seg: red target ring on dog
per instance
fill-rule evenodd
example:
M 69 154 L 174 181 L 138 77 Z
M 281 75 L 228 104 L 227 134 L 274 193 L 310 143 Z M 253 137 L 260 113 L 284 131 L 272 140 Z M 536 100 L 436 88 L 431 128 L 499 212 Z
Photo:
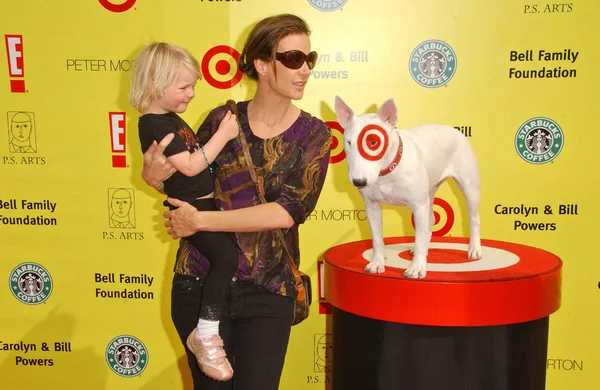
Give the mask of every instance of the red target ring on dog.
M 335 164 L 345 159 L 346 155 L 345 151 L 343 147 L 343 138 L 344 130 L 342 126 L 338 122 L 334 121 L 327 121 L 325 125 L 328 125 L 331 130 L 332 134 L 332 141 L 330 157 L 329 164 Z
M 372 161 L 380 160 L 384 155 L 388 146 L 388 136 L 386 131 L 378 125 L 371 124 L 364 127 L 359 134 L 357 144 L 358 150 L 360 155 L 367 160 Z
M 202 75 L 209 84 L 215 88 L 222 89 L 229 89 L 236 85 L 242 79 L 243 74 L 237 66 L 240 58 L 240 53 L 235 49 L 226 45 L 218 45 L 207 51 L 202 60 L 201 67 Z M 210 67 L 212 59 L 218 54 L 227 54 L 234 60 L 236 65 L 235 68 L 236 71 L 229 80 L 221 81 L 216 79 L 212 74 Z M 231 67 L 230 62 L 224 59 L 218 60 L 214 66 L 214 71 L 220 75 L 223 76 L 230 73 Z
M 436 197 L 434 200 L 433 205 L 437 205 L 441 207 L 445 212 L 446 217 L 446 221 L 442 227 L 436 229 L 436 225 L 438 224 L 441 219 L 440 215 L 437 211 L 433 210 L 434 218 L 434 227 L 432 231 L 432 236 L 436 236 L 441 237 L 445 235 L 452 229 L 455 219 L 455 215 L 453 210 L 450 204 L 444 200 Z M 414 213 L 411 217 L 411 221 L 413 228 L 415 228 Z

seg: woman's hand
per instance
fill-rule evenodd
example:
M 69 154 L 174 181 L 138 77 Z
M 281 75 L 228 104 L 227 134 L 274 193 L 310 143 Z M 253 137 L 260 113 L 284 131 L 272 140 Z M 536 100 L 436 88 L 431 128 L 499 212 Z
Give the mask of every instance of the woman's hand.
M 173 140 L 174 134 L 171 133 L 164 137 L 157 145 L 156 140 L 144 154 L 144 164 L 142 174 L 142 179 L 148 184 L 162 193 L 163 187 L 162 182 L 171 176 L 176 170 L 168 161 L 164 155 L 164 151 L 171 141 Z
M 167 198 L 168 202 L 172 205 L 178 207 L 177 209 L 171 210 L 164 213 L 163 217 L 170 219 L 163 224 L 168 228 L 167 232 L 174 239 L 190 236 L 198 231 L 195 220 L 200 212 L 196 210 L 193 206 L 186 202 L 177 199 Z

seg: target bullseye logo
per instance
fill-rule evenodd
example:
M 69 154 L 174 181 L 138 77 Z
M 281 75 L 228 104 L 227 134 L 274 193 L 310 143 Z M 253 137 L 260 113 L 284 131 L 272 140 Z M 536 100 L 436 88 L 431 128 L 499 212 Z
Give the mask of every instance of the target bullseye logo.
M 511 267 L 520 262 L 520 257 L 511 251 L 499 248 L 483 245 L 482 249 L 485 255 L 480 260 L 469 260 L 467 256 L 469 245 L 462 243 L 440 242 L 431 242 L 429 245 L 429 252 L 427 268 L 428 271 L 446 272 L 465 272 L 486 271 Z M 386 266 L 397 268 L 406 269 L 411 265 L 411 261 L 405 259 L 413 245 L 403 244 L 392 244 L 385 246 L 384 250 L 387 258 Z M 456 251 L 455 256 L 460 256 L 464 261 L 458 261 L 442 262 L 435 259 L 437 253 L 446 253 L 449 251 Z M 373 255 L 373 250 L 370 249 L 363 252 L 362 257 L 369 262 Z M 448 259 L 446 254 L 443 258 L 440 254 L 440 258 Z
M 438 227 L 438 223 L 441 221 L 441 216 L 434 206 L 433 212 L 434 216 L 434 226 L 432 231 L 432 235 L 440 237 L 446 235 L 450 231 L 453 226 L 455 218 L 454 212 L 450 204 L 444 200 L 436 197 L 434 200 L 433 205 L 436 206 L 436 205 L 442 208 L 446 217 L 445 223 L 440 227 Z M 414 229 L 415 226 L 414 215 L 411 216 L 411 222 Z
M 218 89 L 229 89 L 236 85 L 242 79 L 243 74 L 239 69 L 237 65 L 240 59 L 240 54 L 236 49 L 226 45 L 218 45 L 208 50 L 202 59 L 201 66 L 202 75 L 211 86 Z M 213 71 L 219 76 L 213 76 Z M 236 70 L 231 76 L 232 69 Z
M 342 126 L 338 122 L 334 121 L 327 121 L 325 125 L 328 125 L 331 130 L 332 134 L 332 140 L 330 157 L 329 164 L 335 164 L 345 159 L 346 155 L 345 151 L 343 147 L 343 140 L 344 130 Z
M 388 136 L 386 131 L 380 126 L 371 124 L 364 127 L 359 134 L 357 143 L 358 150 L 361 156 L 367 160 L 371 161 L 375 161 L 379 160 L 383 157 L 388 146 Z
M 109 0 L 99 0 L 99 3 L 106 9 L 112 12 L 119 13 L 127 11 L 133 7 L 136 2 L 136 0 L 127 0 L 119 4 L 115 4 L 115 3 Z

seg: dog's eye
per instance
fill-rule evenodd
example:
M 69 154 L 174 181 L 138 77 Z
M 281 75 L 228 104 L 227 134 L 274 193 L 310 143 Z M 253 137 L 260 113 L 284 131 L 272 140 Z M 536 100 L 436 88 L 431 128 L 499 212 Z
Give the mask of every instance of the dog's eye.
M 350 141 L 346 141 L 347 146 L 351 146 L 351 142 Z

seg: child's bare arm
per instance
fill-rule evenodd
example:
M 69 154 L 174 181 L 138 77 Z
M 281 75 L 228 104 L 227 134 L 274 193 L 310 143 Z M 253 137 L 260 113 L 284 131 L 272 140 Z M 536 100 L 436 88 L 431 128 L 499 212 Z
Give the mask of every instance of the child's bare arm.
M 204 151 L 198 150 L 193 153 L 185 151 L 171 156 L 166 159 L 181 173 L 189 177 L 195 176 L 207 168 L 208 164 L 212 163 L 228 141 L 236 137 L 238 133 L 238 127 L 235 115 L 228 111 L 216 132 L 204 146 Z

